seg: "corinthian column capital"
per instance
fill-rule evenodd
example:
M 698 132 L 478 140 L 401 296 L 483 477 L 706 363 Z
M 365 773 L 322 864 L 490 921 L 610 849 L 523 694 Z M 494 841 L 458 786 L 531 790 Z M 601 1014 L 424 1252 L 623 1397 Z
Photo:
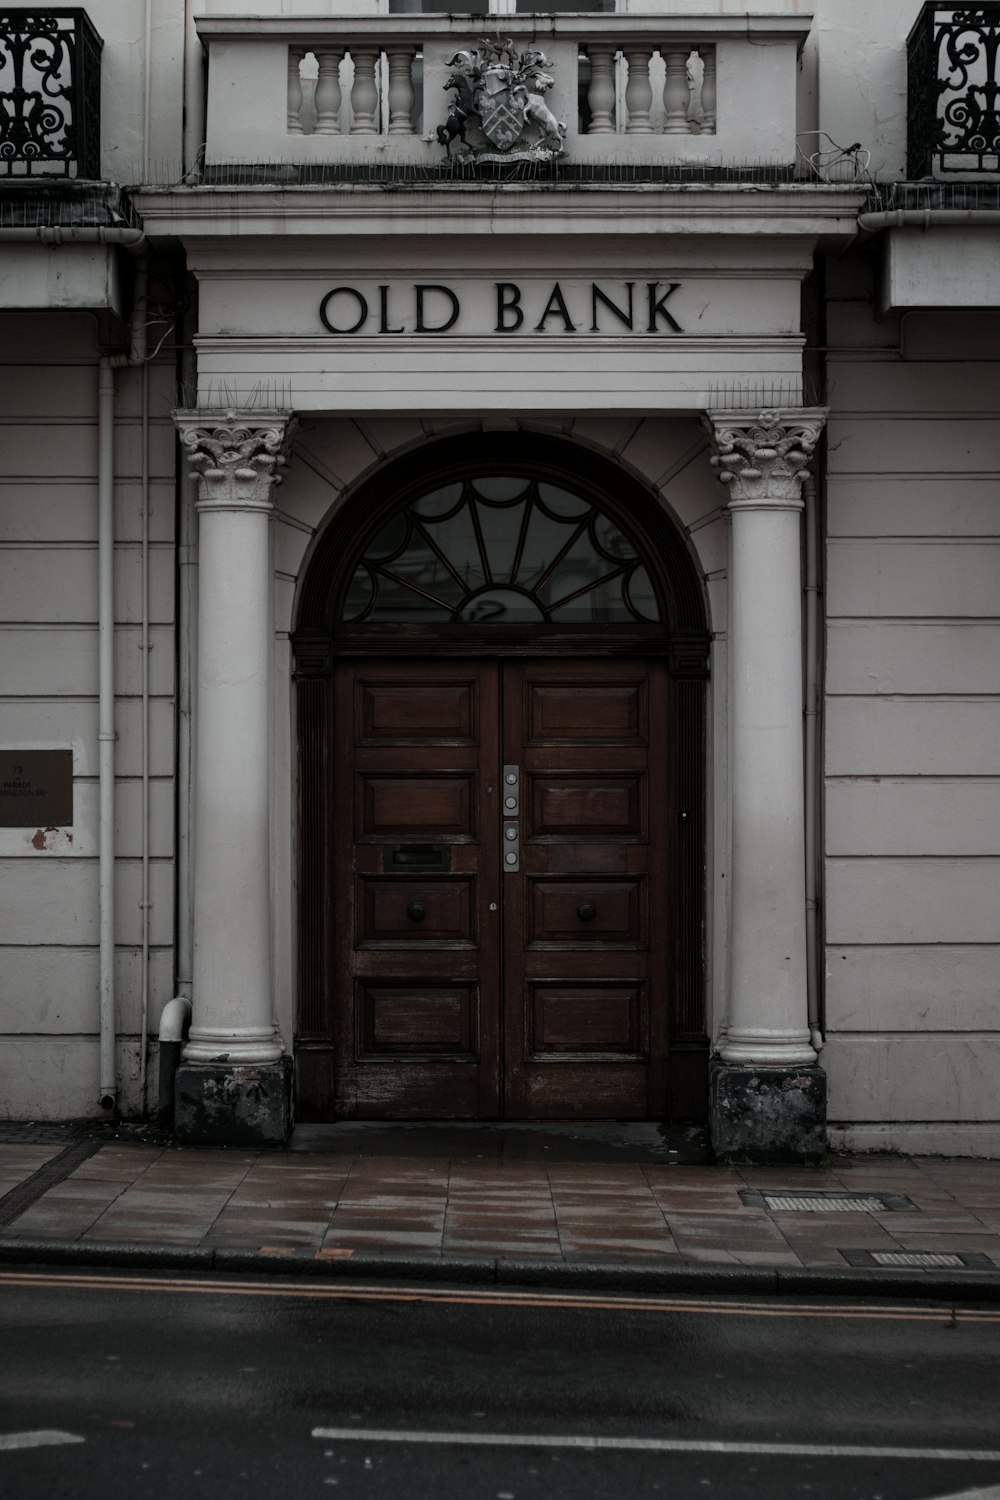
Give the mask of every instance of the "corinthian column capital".
M 827 408 L 781 408 L 763 410 L 758 413 L 730 410 L 709 412 L 703 420 L 712 440 L 715 451 L 710 461 L 730 497 L 730 508 L 752 508 L 756 506 L 797 509 L 801 508 L 801 487 L 827 415 Z
M 192 471 L 199 479 L 198 509 L 236 510 L 270 508 L 272 486 L 281 482 L 280 469 L 287 465 L 291 439 L 297 422 L 291 412 L 259 409 L 252 411 L 229 410 L 224 412 L 176 411 L 173 415 Z

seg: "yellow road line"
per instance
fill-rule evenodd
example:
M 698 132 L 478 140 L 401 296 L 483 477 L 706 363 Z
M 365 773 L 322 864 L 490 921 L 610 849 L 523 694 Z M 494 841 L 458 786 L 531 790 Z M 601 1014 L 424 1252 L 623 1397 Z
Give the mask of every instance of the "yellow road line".
M 242 1296 L 375 1303 L 421 1303 L 442 1305 L 738 1316 L 762 1318 L 810 1318 L 943 1323 L 953 1322 L 1000 1323 L 1000 1309 L 943 1306 L 931 1307 L 882 1304 L 746 1301 L 694 1297 L 609 1295 L 598 1293 L 492 1289 L 449 1289 L 433 1287 L 392 1287 L 305 1280 L 249 1281 L 219 1277 L 203 1278 L 116 1275 L 112 1273 L 0 1271 L 0 1287 L 147 1292 L 167 1292 L 221 1296 Z

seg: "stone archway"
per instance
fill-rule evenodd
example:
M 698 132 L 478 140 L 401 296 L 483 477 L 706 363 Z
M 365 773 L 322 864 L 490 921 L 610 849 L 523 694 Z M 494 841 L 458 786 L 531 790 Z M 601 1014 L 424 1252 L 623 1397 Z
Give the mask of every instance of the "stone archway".
M 344 503 L 314 552 L 303 586 L 295 634 L 300 748 L 300 935 L 297 1070 L 302 1117 L 371 1116 L 691 1116 L 705 1111 L 707 1046 L 704 1013 L 704 705 L 708 644 L 700 587 L 685 545 L 653 496 L 612 463 L 565 442 L 525 434 L 448 439 L 384 467 Z M 520 777 L 516 813 L 507 824 L 488 802 L 516 748 Z M 516 827 L 521 863 L 503 879 L 496 835 Z M 443 863 L 419 870 L 391 867 L 391 857 Z M 450 809 L 437 824 L 427 811 L 432 792 Z M 544 698 L 549 732 L 527 721 Z M 562 822 L 546 822 L 543 798 L 560 805 Z M 553 556 L 528 558 L 543 536 Z M 608 732 L 593 734 L 580 702 Z

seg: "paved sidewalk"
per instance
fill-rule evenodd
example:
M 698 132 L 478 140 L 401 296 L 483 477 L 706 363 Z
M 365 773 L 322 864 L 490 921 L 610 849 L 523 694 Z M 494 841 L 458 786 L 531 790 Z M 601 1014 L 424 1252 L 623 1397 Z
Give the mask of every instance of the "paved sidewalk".
M 542 1280 L 619 1280 L 622 1285 L 693 1283 L 691 1272 L 702 1271 L 701 1284 L 749 1290 L 835 1282 L 842 1289 L 968 1288 L 1000 1299 L 1000 1162 L 894 1157 L 833 1158 L 821 1168 L 673 1165 L 647 1150 L 587 1151 L 586 1145 L 540 1158 L 463 1150 L 458 1154 L 418 1154 L 420 1135 L 383 1136 L 369 1152 L 356 1134 L 343 1137 L 340 1149 L 282 1152 L 191 1150 L 122 1141 L 0 1143 L 0 1256 L 5 1259 L 295 1270 L 399 1273 L 501 1279 L 531 1267 Z

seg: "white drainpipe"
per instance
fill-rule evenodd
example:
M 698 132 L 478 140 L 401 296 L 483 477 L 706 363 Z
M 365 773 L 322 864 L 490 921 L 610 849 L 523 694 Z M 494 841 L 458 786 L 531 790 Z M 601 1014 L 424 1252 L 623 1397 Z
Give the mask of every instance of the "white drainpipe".
M 196 0 L 185 0 L 184 73 L 184 93 L 183 160 L 185 177 L 192 173 L 199 163 L 205 138 L 205 79 L 203 49 L 196 30 L 194 16 L 206 8 Z
M 191 1012 L 191 999 L 185 996 L 176 996 L 166 1003 L 160 1017 L 158 1031 L 159 1092 L 158 1101 L 158 1117 L 161 1124 L 172 1126 L 174 1109 L 173 1086 L 184 1038 L 190 1026 Z
M 176 989 L 178 996 L 191 999 L 193 962 L 193 854 L 194 758 L 196 701 L 195 688 L 198 569 L 197 546 L 197 518 L 194 510 L 191 480 L 182 472 L 178 479 L 179 497 L 177 520 L 178 587 L 177 610 L 178 665 L 177 684 L 177 844 Z M 182 354 L 182 382 L 184 389 L 194 391 L 197 371 L 193 346 L 187 337 Z M 189 405 L 196 404 L 193 394 Z
M 935 226 L 959 226 L 982 225 L 994 227 L 1000 224 L 1000 209 L 944 209 L 927 207 L 922 209 L 901 209 L 864 213 L 858 216 L 859 231 L 873 233 L 886 229 L 909 227 L 928 229 Z
M 96 243 L 121 246 L 131 253 L 142 254 L 146 244 L 144 230 L 130 228 L 79 226 L 75 227 L 37 226 L 33 227 L 0 227 L 0 242 L 36 242 L 55 245 Z
M 114 1109 L 117 1094 L 114 971 L 114 620 L 113 585 L 114 523 L 113 511 L 114 485 L 113 459 L 115 379 L 109 356 L 100 356 L 98 380 L 98 502 L 99 760 L 99 881 L 100 1107 L 106 1110 Z
M 818 944 L 818 897 L 817 854 L 819 834 L 818 761 L 819 685 L 819 634 L 818 625 L 819 565 L 816 481 L 810 474 L 803 486 L 805 521 L 805 705 L 804 738 L 806 949 L 808 1018 L 811 1044 L 818 1053 L 825 1042 L 820 1023 Z
M 146 335 L 148 268 L 144 237 L 138 231 L 124 231 L 121 240 L 107 230 L 108 242 L 122 244 L 137 257 L 129 352 L 100 356 L 98 382 L 98 513 L 99 757 L 99 886 L 100 1108 L 111 1111 L 117 1103 L 115 960 L 114 842 L 115 796 L 114 586 L 114 415 L 115 369 L 144 363 L 146 356 Z M 148 866 L 148 831 L 143 829 L 143 868 Z M 148 780 L 147 747 L 143 745 L 144 788 Z M 144 607 L 144 636 L 149 634 Z M 143 910 L 143 922 L 148 922 L 148 910 Z M 149 504 L 145 492 L 142 505 Z

